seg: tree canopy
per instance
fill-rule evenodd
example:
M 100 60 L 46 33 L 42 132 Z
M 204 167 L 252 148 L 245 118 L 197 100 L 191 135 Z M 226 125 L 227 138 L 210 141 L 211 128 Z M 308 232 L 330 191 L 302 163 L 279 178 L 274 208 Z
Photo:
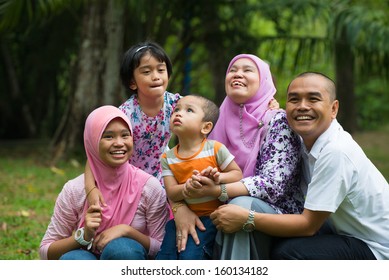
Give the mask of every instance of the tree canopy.
M 103 104 L 120 105 L 126 98 L 126 91 L 120 84 L 118 72 L 121 56 L 132 44 L 150 39 L 164 46 L 173 63 L 173 74 L 167 90 L 184 94 L 192 92 L 208 96 L 220 104 L 224 97 L 224 76 L 228 63 L 233 56 L 239 53 L 253 53 L 269 62 L 276 81 L 278 92 L 277 98 L 283 107 L 286 86 L 294 76 L 303 71 L 321 71 L 333 78 L 337 82 L 341 109 L 340 121 L 350 133 L 358 129 L 372 128 L 385 124 L 389 119 L 389 94 L 385 91 L 389 70 L 388 56 L 389 12 L 388 1 L 361 1 L 343 0 L 331 1 L 309 0 L 207 0 L 189 1 L 172 0 L 156 1 L 116 0 L 112 1 L 92 0 L 37 0 L 33 1 L 13 0 L 0 0 L 0 46 L 1 50 L 0 85 L 0 139 L 35 138 L 51 139 L 53 146 L 59 157 L 66 151 L 81 143 L 81 134 L 85 117 L 93 108 Z

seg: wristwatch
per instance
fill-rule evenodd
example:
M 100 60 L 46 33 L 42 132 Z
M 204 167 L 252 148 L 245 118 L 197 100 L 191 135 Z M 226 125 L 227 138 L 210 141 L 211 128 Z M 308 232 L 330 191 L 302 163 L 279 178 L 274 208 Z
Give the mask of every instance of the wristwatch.
M 83 246 L 87 246 L 87 250 L 90 250 L 92 246 L 93 241 L 93 237 L 90 241 L 86 241 L 84 238 L 84 227 L 77 229 L 75 233 L 74 238 L 79 244 Z
M 224 184 L 220 184 L 221 192 L 220 197 L 219 195 L 218 200 L 222 202 L 226 202 L 229 198 L 227 192 L 226 185 Z
M 243 226 L 243 230 L 246 232 L 251 232 L 255 230 L 254 215 L 255 211 L 254 210 L 250 210 L 249 213 L 248 218 L 246 222 Z

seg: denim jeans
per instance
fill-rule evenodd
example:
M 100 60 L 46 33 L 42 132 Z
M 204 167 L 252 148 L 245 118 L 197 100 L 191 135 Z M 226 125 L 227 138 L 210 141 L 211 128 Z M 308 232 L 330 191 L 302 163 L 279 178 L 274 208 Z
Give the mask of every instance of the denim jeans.
M 165 228 L 166 232 L 160 250 L 156 256 L 156 260 L 207 260 L 212 258 L 212 255 L 215 238 L 217 231 L 215 226 L 209 216 L 201 216 L 200 219 L 204 225 L 206 229 L 205 231 L 201 231 L 196 227 L 196 231 L 200 241 L 200 245 L 196 245 L 191 235 L 189 235 L 187 240 L 186 249 L 178 254 L 176 243 L 176 230 L 175 221 L 173 220 L 168 221 Z
M 147 253 L 144 247 L 138 242 L 132 239 L 125 237 L 121 237 L 116 239 L 111 240 L 105 247 L 102 252 L 101 255 L 97 255 L 89 251 L 82 249 L 78 249 L 70 251 L 64 254 L 60 258 L 60 260 L 117 260 L 147 260 Z

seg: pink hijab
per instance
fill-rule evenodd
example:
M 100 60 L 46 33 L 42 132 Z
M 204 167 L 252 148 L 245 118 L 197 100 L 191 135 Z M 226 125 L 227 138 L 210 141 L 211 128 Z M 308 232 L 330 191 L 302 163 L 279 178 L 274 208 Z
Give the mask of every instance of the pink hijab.
M 255 63 L 259 71 L 260 77 L 260 85 L 255 95 L 247 101 L 241 110 L 239 104 L 234 103 L 227 95 L 220 107 L 220 116 L 215 127 L 209 136 L 209 139 L 213 139 L 223 143 L 235 157 L 235 160 L 242 170 L 244 177 L 253 176 L 257 157 L 267 132 L 268 123 L 272 117 L 278 110 L 268 110 L 268 105 L 271 99 L 273 99 L 276 91 L 268 64 L 263 61 L 256 56 L 251 54 L 241 54 L 236 56 L 231 60 L 226 73 L 229 73 L 230 69 L 236 60 L 243 58 L 249 58 Z M 259 121 L 261 121 L 265 124 L 258 131 Z M 245 140 L 243 140 L 240 134 L 241 129 Z M 247 142 L 252 142 L 253 145 L 247 145 Z M 240 118 L 240 109 L 242 115 Z
M 99 234 L 104 230 L 118 224 L 125 224 L 130 225 L 133 219 L 138 206 L 143 188 L 146 182 L 151 176 L 130 164 L 128 162 L 118 167 L 112 167 L 103 162 L 99 156 L 99 142 L 104 131 L 109 123 L 116 118 L 121 118 L 126 122 L 132 134 L 132 126 L 126 115 L 119 109 L 113 106 L 107 105 L 95 109 L 88 117 L 85 124 L 84 137 L 84 144 L 88 161 L 96 181 L 98 187 L 106 201 L 107 205 L 102 212 L 102 222 L 95 234 Z M 87 202 L 84 209 L 84 214 L 88 207 Z M 84 215 L 82 216 L 81 225 L 84 223 Z

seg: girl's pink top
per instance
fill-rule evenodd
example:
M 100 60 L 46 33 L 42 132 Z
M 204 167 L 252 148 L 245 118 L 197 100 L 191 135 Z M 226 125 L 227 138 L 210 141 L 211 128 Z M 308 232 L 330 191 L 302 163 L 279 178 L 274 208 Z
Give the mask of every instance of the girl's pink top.
M 119 166 L 113 167 L 107 164 L 100 158 L 99 151 L 99 144 L 103 133 L 110 122 L 115 119 L 120 118 L 125 122 L 132 135 L 132 126 L 126 115 L 116 107 L 109 105 L 105 105 L 98 108 L 91 112 L 86 120 L 84 132 L 84 145 L 89 165 L 96 181 L 96 184 L 105 199 L 107 205 L 102 209 L 102 220 L 96 232 L 96 236 L 107 229 L 120 224 L 132 225 L 136 214 L 139 213 L 139 208 L 141 199 L 145 199 L 144 194 L 149 192 L 146 189 L 146 183 L 153 179 L 151 175 L 126 162 Z M 74 183 L 73 188 L 70 192 L 66 192 L 66 186 L 65 184 L 63 195 L 58 200 L 52 222 L 49 226 L 49 233 L 54 233 L 55 237 L 62 236 L 62 238 L 56 239 L 49 238 L 51 242 L 57 240 L 68 237 L 72 235 L 72 231 L 84 225 L 84 220 L 88 205 L 85 201 L 85 195 L 84 182 L 75 181 L 69 181 Z M 159 182 L 160 191 L 153 193 L 154 199 L 160 199 L 163 203 L 157 217 L 163 221 L 159 215 L 168 215 L 166 195 Z M 142 229 L 144 234 L 148 235 L 151 231 L 147 222 L 149 211 L 143 211 L 139 219 L 143 218 L 143 223 L 148 226 Z M 74 218 L 69 219 L 64 215 L 66 210 L 73 211 L 73 214 L 77 213 L 77 225 L 73 224 Z M 81 210 L 78 208 L 81 198 L 84 198 Z M 65 227 L 67 230 L 66 235 L 62 235 L 61 230 Z M 44 251 L 43 257 L 47 257 L 47 247 Z M 66 201 L 71 203 L 62 205 L 61 201 Z M 157 225 L 162 227 L 163 232 L 164 223 Z M 76 197 L 71 197 L 76 192 L 78 192 Z M 150 204 L 147 209 L 155 206 Z M 58 218 L 60 222 L 55 221 Z
M 56 201 L 54 212 L 49 225 L 40 245 L 39 251 L 41 259 L 47 259 L 47 252 L 49 247 L 52 242 L 71 236 L 73 231 L 77 229 L 81 219 L 84 205 L 86 201 L 86 196 L 84 188 L 84 174 L 67 182 L 64 186 Z M 158 180 L 154 177 L 150 177 L 144 186 L 138 206 L 133 219 L 130 225 L 136 229 L 150 237 L 150 248 L 148 254 L 150 258 L 153 258 L 159 250 L 165 231 L 165 225 L 169 216 L 167 207 L 165 190 L 161 186 Z

